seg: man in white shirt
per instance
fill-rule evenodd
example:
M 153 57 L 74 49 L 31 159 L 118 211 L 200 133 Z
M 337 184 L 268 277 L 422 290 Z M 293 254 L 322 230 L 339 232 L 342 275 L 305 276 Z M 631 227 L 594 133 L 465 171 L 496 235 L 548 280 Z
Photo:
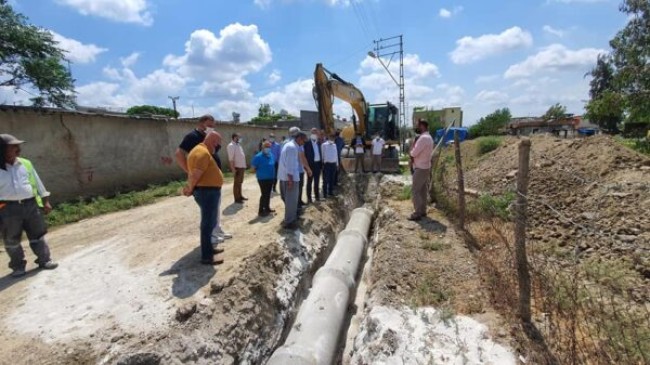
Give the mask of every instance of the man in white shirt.
M 361 134 L 357 133 L 353 140 L 352 145 L 354 146 L 355 156 L 355 173 L 358 173 L 360 169 L 365 174 L 364 157 L 365 152 L 364 145 L 364 140 Z
M 373 173 L 381 172 L 381 162 L 385 141 L 380 137 L 378 132 L 372 140 L 372 161 L 371 168 Z
M 234 174 L 234 180 L 233 191 L 235 203 L 243 204 L 244 201 L 248 199 L 242 195 L 242 186 L 244 179 L 244 175 L 246 168 L 246 160 L 244 151 L 241 145 L 240 146 L 241 137 L 239 133 L 234 133 L 232 136 L 232 141 L 227 147 L 227 151 L 230 169 Z
M 322 144 L 322 153 L 324 165 L 323 168 L 324 175 L 323 184 L 323 195 L 325 198 L 334 196 L 334 191 L 333 191 L 336 180 L 336 172 L 338 168 L 339 161 L 338 150 L 334 140 L 336 136 L 332 133 L 327 141 Z
M 284 145 L 281 152 L 278 173 L 278 179 L 280 183 L 281 194 L 285 207 L 285 213 L 282 227 L 286 229 L 298 229 L 298 207 L 300 174 L 302 171 L 299 160 L 300 147 L 306 142 L 306 134 L 302 132 L 298 132 L 291 140 Z
M 0 211 L 1 231 L 6 251 L 10 258 L 9 266 L 13 271 L 11 277 L 18 277 L 26 275 L 26 262 L 24 252 L 20 243 L 24 229 L 31 248 L 37 258 L 36 262 L 41 269 L 54 269 L 59 265 L 51 260 L 49 248 L 44 237 L 47 232 L 47 226 L 40 208 L 47 214 L 53 209 L 48 200 L 50 194 L 45 188 L 32 164 L 29 160 L 20 157 L 21 146 L 24 142 L 9 134 L 0 134 Z

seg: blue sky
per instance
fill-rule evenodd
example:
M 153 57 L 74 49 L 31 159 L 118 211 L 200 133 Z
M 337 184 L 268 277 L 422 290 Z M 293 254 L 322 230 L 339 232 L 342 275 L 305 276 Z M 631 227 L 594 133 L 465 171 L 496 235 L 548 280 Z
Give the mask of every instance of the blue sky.
M 14 9 L 29 17 L 30 22 L 51 30 L 68 54 L 80 104 L 124 109 L 139 104 L 171 106 L 168 96 L 180 96 L 179 109 L 184 117 L 208 113 L 228 121 L 234 111 L 241 113 L 244 120 L 254 116 L 260 103 L 268 103 L 277 111 L 284 109 L 296 115 L 300 109 L 315 110 L 311 89 L 314 67 L 317 62 L 359 87 L 370 102 L 398 101 L 399 90 L 378 61 L 367 56 L 375 39 L 404 35 L 406 101 L 410 110 L 414 106 L 442 107 L 462 106 L 465 112 L 465 125 L 469 125 L 497 108 L 509 107 L 515 116 L 539 115 L 556 102 L 566 105 L 571 113 L 582 114 L 584 102 L 588 97 L 588 80 L 583 76 L 593 65 L 598 54 L 608 50 L 608 40 L 626 24 L 626 17 L 618 11 L 620 0 L 475 0 L 471 1 L 375 0 L 11 0 Z M 22 103 L 29 95 L 0 88 L 0 103 Z M 348 105 L 338 102 L 334 112 L 348 118 L 352 112 Z M 398 76 L 397 62 L 389 68 Z

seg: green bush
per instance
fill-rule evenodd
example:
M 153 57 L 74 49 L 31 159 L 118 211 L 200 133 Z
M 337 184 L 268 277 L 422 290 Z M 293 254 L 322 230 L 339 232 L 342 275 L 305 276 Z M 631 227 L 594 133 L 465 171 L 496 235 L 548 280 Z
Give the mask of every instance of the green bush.
M 478 151 L 479 155 L 483 155 L 492 151 L 498 148 L 501 144 L 501 139 L 496 137 L 483 137 L 478 140 Z
M 398 197 L 399 200 L 407 200 L 411 199 L 412 195 L 412 186 L 410 185 L 405 185 L 402 189 L 402 190 L 399 196 Z
M 488 194 L 481 195 L 475 202 L 471 203 L 469 210 L 473 210 L 477 214 L 489 217 L 497 217 L 505 220 L 509 220 L 511 216 L 509 209 L 510 204 L 515 200 L 515 192 L 507 192 L 503 195 L 499 196 L 495 196 Z

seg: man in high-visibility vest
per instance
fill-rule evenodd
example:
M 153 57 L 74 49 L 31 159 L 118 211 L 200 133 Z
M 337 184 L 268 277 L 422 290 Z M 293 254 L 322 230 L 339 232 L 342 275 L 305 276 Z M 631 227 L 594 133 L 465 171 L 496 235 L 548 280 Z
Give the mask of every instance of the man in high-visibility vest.
M 43 213 L 48 214 L 52 209 L 48 198 L 50 194 L 45 188 L 32 164 L 29 160 L 20 157 L 21 146 L 24 142 L 9 134 L 0 134 L 0 211 L 1 231 L 6 250 L 10 258 L 9 266 L 13 271 L 11 275 L 15 277 L 25 276 L 26 262 L 24 252 L 20 243 L 23 231 L 26 233 L 31 249 L 37 257 L 38 268 L 52 270 L 59 265 L 51 260 L 49 248 L 44 238 L 47 228 Z

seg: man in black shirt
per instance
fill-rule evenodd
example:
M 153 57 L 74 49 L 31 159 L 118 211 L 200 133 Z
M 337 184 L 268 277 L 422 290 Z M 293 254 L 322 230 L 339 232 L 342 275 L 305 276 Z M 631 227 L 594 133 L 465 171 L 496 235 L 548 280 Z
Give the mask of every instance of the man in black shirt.
M 184 136 L 182 141 L 175 153 L 177 164 L 187 173 L 187 157 L 190 151 L 197 145 L 203 141 L 208 131 L 214 129 L 214 117 L 210 115 L 203 115 L 198 119 L 198 123 L 196 128 Z M 232 238 L 232 235 L 223 231 L 220 224 L 221 216 L 220 205 L 218 208 L 217 221 L 212 235 L 213 243 L 219 243 L 224 241 L 225 239 Z M 221 161 L 218 155 L 221 146 L 217 144 L 213 157 L 220 170 L 223 171 Z

